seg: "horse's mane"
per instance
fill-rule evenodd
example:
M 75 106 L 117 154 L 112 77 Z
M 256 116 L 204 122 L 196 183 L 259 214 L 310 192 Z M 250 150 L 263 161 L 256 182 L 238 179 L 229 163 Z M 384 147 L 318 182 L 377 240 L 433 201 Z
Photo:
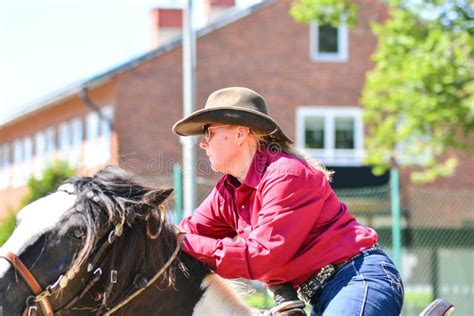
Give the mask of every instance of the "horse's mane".
M 132 282 L 137 282 L 133 278 L 140 275 L 149 278 L 162 267 L 172 254 L 177 244 L 174 228 L 170 225 L 159 221 L 160 217 L 158 207 L 171 193 L 172 189 L 161 189 L 145 184 L 142 179 L 118 167 L 108 166 L 101 170 L 91 177 L 75 177 L 65 181 L 74 187 L 74 193 L 77 197 L 73 212 L 80 218 L 81 225 L 84 227 L 86 235 L 82 248 L 76 254 L 69 271 L 75 271 L 89 260 L 97 246 L 115 225 L 123 224 L 124 232 L 110 248 L 109 254 L 104 264 L 118 271 L 119 279 L 116 286 L 117 291 L 122 290 Z M 163 225 L 158 239 L 153 240 L 147 237 L 146 228 L 147 223 L 154 223 L 153 230 L 157 230 L 159 225 Z M 160 278 L 160 284 L 169 285 L 173 283 L 173 269 L 167 269 Z M 175 262 L 174 266 L 179 263 Z

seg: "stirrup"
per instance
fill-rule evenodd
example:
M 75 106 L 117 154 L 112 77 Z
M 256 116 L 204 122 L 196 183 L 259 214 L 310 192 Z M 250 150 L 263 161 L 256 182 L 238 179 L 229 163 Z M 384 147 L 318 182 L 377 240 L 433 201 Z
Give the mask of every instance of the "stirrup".
M 451 314 L 454 310 L 454 305 L 441 298 L 438 298 L 428 305 L 420 314 L 420 316 L 447 316 Z
M 292 301 L 286 301 L 279 304 L 264 313 L 265 316 L 305 316 L 306 312 L 304 310 L 306 306 L 306 305 L 303 301 L 299 300 L 296 300 Z

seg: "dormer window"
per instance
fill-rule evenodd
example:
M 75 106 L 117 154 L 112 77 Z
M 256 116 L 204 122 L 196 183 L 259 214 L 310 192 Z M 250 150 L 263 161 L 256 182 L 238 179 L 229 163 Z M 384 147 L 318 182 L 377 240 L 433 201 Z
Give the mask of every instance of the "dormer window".
M 312 60 L 318 62 L 346 62 L 348 59 L 348 36 L 347 27 L 342 24 L 338 27 L 334 27 L 330 25 L 319 25 L 313 21 L 310 25 L 310 52 Z

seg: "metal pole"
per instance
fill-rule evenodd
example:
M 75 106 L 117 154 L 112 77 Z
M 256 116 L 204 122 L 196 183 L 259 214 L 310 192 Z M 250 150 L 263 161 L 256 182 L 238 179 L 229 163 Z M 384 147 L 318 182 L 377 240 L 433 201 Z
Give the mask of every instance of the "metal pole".
M 402 250 L 401 239 L 401 222 L 400 199 L 399 172 L 396 168 L 392 168 L 390 173 L 391 195 L 392 222 L 392 240 L 393 256 L 394 262 L 398 269 L 401 275 L 403 276 L 402 272 L 401 255 Z
M 196 39 L 193 24 L 193 0 L 187 0 L 185 8 L 183 11 L 183 99 L 184 103 L 183 106 L 184 117 L 193 112 L 195 108 L 195 76 L 196 70 L 195 43 Z M 185 137 L 181 139 L 183 147 L 183 174 L 184 194 L 183 198 L 184 202 L 184 216 L 190 216 L 195 208 L 196 200 L 196 187 L 195 174 L 196 158 L 195 137 Z
M 175 204 L 177 216 L 177 222 L 180 222 L 183 218 L 183 192 L 182 173 L 182 169 L 180 165 L 176 164 L 173 169 L 174 179 Z

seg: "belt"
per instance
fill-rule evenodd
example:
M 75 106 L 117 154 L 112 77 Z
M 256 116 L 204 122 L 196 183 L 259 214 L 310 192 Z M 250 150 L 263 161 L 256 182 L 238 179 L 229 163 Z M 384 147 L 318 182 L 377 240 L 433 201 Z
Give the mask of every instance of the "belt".
M 362 251 L 342 263 L 338 264 L 339 265 L 328 264 L 324 266 L 319 270 L 310 278 L 299 287 L 297 292 L 300 299 L 304 301 L 309 304 L 311 299 L 322 287 L 330 278 L 340 270 L 347 264 L 352 261 L 367 253 L 380 249 L 380 248 L 377 242 L 373 246 Z

